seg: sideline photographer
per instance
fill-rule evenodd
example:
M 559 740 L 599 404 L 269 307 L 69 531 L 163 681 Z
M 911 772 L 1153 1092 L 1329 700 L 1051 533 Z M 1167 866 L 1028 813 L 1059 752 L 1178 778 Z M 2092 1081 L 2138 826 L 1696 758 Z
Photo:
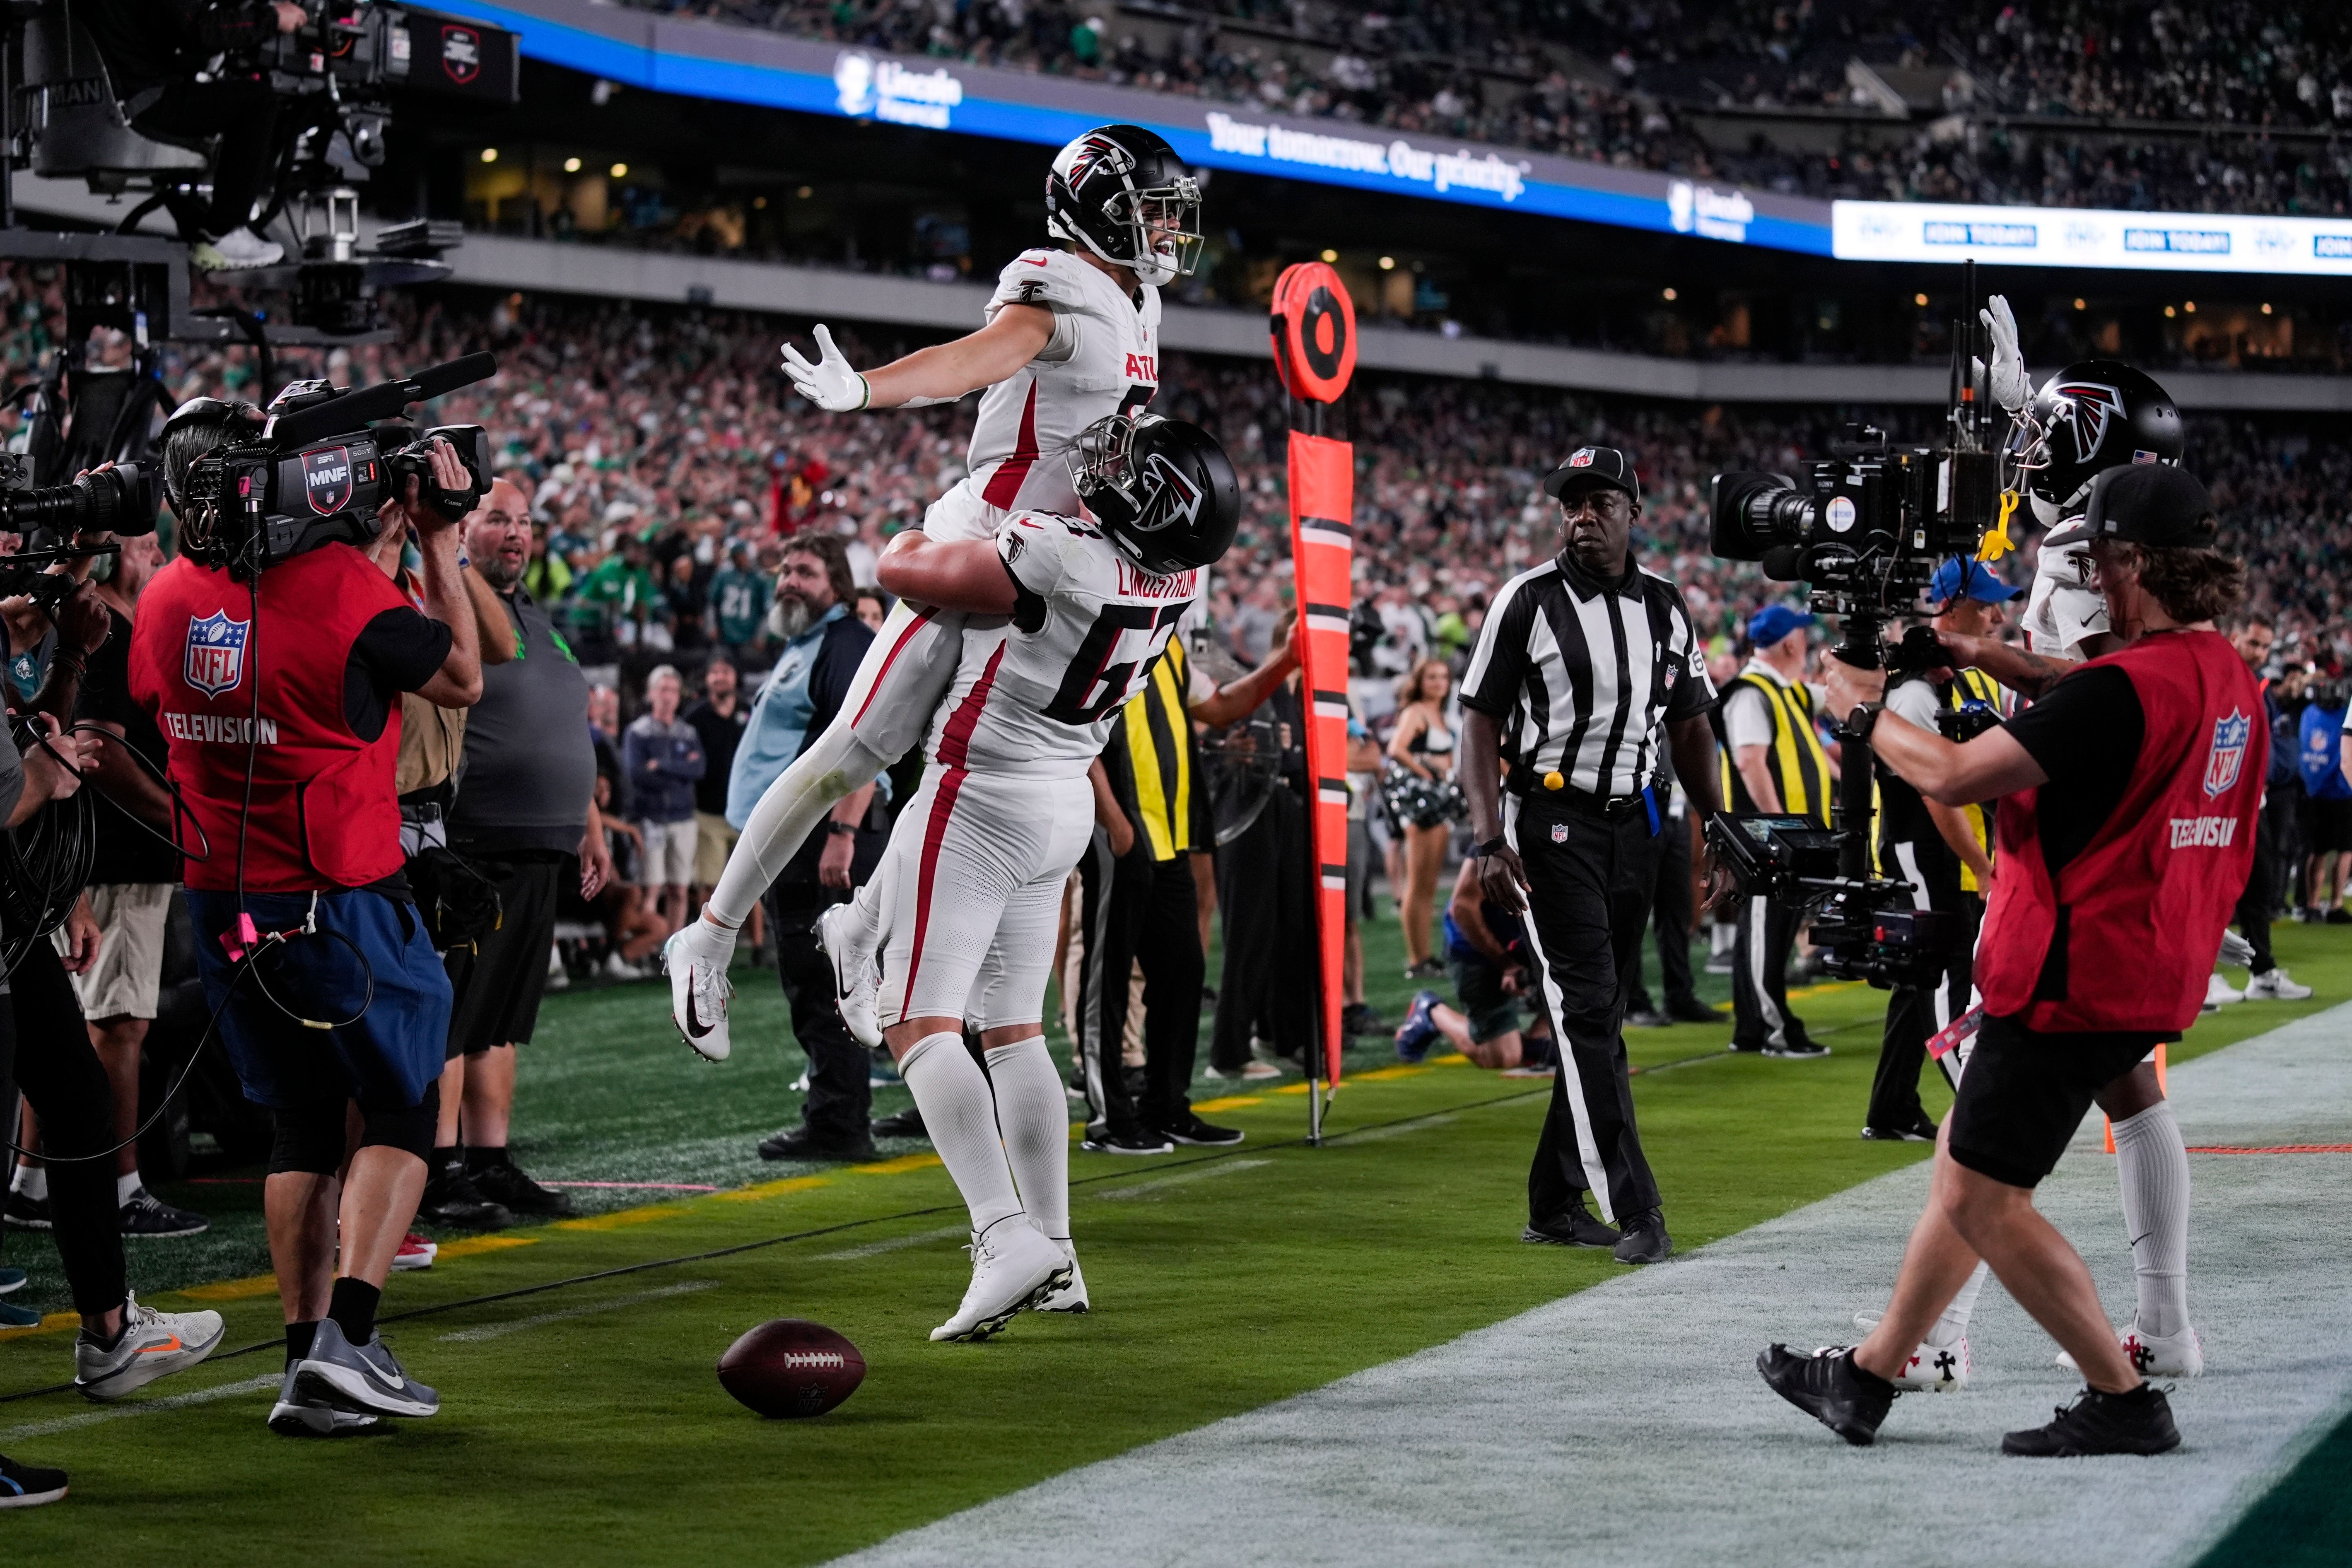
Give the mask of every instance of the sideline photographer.
M 452 994 L 405 882 L 395 782 L 401 693 L 414 690 L 444 706 L 470 706 L 482 690 L 475 616 L 457 562 L 456 523 L 472 505 L 479 484 L 446 439 L 433 439 L 420 476 L 414 452 L 380 452 L 373 432 L 329 436 L 341 404 L 356 421 L 385 401 L 299 385 L 267 423 L 251 405 L 200 398 L 173 415 L 163 433 L 164 480 L 184 552 L 150 584 L 133 632 L 131 686 L 169 742 L 171 773 L 211 853 L 188 866 L 188 897 L 205 993 L 247 1096 L 271 1110 L 278 1129 L 263 1196 L 288 1334 L 287 1374 L 269 1425 L 285 1435 L 322 1435 L 382 1415 L 429 1416 L 438 1396 L 405 1374 L 373 1330 L 380 1293 L 415 1211 L 432 1145 Z M 421 612 L 358 546 L 382 528 L 415 527 L 424 563 Z M 334 444 L 288 453 L 292 430 L 317 427 Z M 347 1150 L 346 1113 L 356 1102 L 362 1128 L 356 1152 Z M 427 395 L 413 382 L 392 389 L 393 401 Z
M 1918 1097 L 1917 1080 L 1928 1038 L 1968 1010 L 1971 988 L 1971 953 L 1992 877 L 1990 803 L 1955 806 L 1927 798 L 1882 763 L 1877 769 L 1880 806 L 1879 868 L 1882 874 L 1901 877 L 1912 889 L 1915 908 L 1949 912 L 1961 921 L 1964 939 L 1950 949 L 1938 976 L 1926 984 L 1900 983 L 1890 993 L 1880 1055 L 1862 1137 L 1885 1141 L 1933 1141 L 1937 1131 Z M 2008 693 L 1981 670 L 1963 667 L 1940 679 L 1924 673 L 1898 679 L 1886 691 L 1886 709 L 1919 729 L 1965 741 L 2009 715 Z M 1990 637 L 1998 633 L 2004 605 L 2020 593 L 1978 562 L 1948 561 L 1938 569 L 1927 592 L 1937 634 Z
M 2196 1019 L 2212 959 L 2250 866 L 2268 748 L 2254 679 L 2212 623 L 2243 595 L 2244 565 L 2212 548 L 2219 525 L 2204 485 L 2179 468 L 2152 462 L 2102 473 L 2090 490 L 2084 521 L 2096 582 L 2123 648 L 2069 673 L 2014 721 L 1963 744 L 1921 730 L 1879 707 L 1882 675 L 1833 663 L 1829 686 L 1833 710 L 1851 710 L 1850 729 L 1924 795 L 1953 805 L 2000 798 L 1995 881 L 1976 966 L 1986 1018 L 1940 1137 L 1930 1202 L 1911 1237 L 1889 1310 L 1862 1345 L 1799 1355 L 1774 1344 L 1759 1360 L 1767 1383 L 1853 1444 L 1873 1442 L 1908 1358 L 1982 1258 L 2084 1373 L 2086 1389 L 2047 1426 L 2008 1434 L 2002 1451 L 2030 1457 L 2168 1452 L 2181 1441 L 2162 1393 L 2148 1385 L 2116 1338 L 2080 1256 L 2032 1205 L 2032 1189 L 2054 1166 L 2095 1098 Z
M 198 241 L 192 258 L 206 271 L 266 267 L 281 260 L 283 249 L 248 226 L 270 169 L 280 104 L 268 79 L 249 68 L 215 68 L 215 57 L 247 55 L 277 34 L 290 34 L 309 24 L 308 13 L 290 0 L 92 0 L 76 13 L 98 47 L 110 81 L 133 130 L 179 143 L 219 137 L 211 172 L 212 199 L 208 209 L 173 208 L 186 238 Z

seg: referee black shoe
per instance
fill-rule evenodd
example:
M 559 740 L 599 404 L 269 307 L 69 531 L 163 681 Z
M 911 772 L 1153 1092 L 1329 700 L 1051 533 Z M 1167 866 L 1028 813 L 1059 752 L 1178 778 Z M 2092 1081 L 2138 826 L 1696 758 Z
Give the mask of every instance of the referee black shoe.
M 2002 1453 L 2012 1456 L 2068 1458 L 2119 1454 L 2152 1455 L 2170 1451 L 2181 1444 L 2164 1392 L 2145 1382 L 2127 1394 L 2113 1394 L 2084 1387 L 2072 1405 L 2055 1408 L 2053 1421 L 2043 1427 L 2011 1432 L 2002 1438 Z
M 1806 1355 L 1791 1352 L 1785 1344 L 1774 1343 L 1758 1356 L 1759 1374 L 1782 1397 L 1822 1422 L 1852 1446 L 1870 1446 L 1899 1392 L 1893 1383 L 1854 1364 L 1852 1347 L 1830 1346 Z
M 1237 1145 L 1244 1142 L 1244 1134 L 1241 1130 L 1216 1126 L 1204 1121 L 1196 1114 L 1191 1114 L 1180 1124 L 1162 1127 L 1159 1131 L 1172 1142 L 1190 1146 L 1220 1147 Z
M 870 1135 L 876 1139 L 900 1138 L 922 1139 L 928 1136 L 919 1110 L 911 1105 L 899 1111 L 873 1121 L 870 1124 Z
M 1539 1220 L 1531 1220 L 1522 1232 L 1523 1242 L 1584 1247 L 1615 1247 L 1621 1239 L 1621 1233 L 1591 1213 L 1580 1194 L 1567 1206 Z
M 1814 1059 L 1826 1058 L 1832 1054 L 1830 1047 L 1809 1039 L 1791 1039 L 1777 1047 L 1768 1046 L 1763 1048 L 1763 1054 L 1769 1058 L 1782 1059 Z
M 1937 1123 L 1922 1114 L 1916 1121 L 1907 1125 L 1890 1127 L 1865 1124 L 1859 1134 L 1864 1141 L 1935 1142 L 1937 1135 Z
M 1664 1262 L 1672 1254 L 1672 1244 L 1659 1210 L 1651 1209 L 1627 1216 L 1622 1223 L 1621 1236 L 1612 1250 L 1617 1262 L 1632 1265 L 1649 1265 Z

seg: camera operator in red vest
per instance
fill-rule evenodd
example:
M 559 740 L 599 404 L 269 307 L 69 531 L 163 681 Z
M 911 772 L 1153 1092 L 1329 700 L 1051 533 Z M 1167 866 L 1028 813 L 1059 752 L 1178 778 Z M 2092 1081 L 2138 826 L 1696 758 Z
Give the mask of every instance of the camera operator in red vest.
M 404 691 L 454 708 L 471 705 L 482 690 L 476 622 L 457 559 L 456 526 L 475 496 L 471 478 L 446 441 L 434 443 L 431 484 L 381 505 L 383 527 L 413 525 L 424 560 L 422 612 L 352 543 L 331 542 L 270 564 L 250 580 L 205 563 L 223 526 L 214 505 L 189 501 L 189 473 L 207 453 L 258 434 L 259 415 L 247 405 L 205 401 L 177 413 L 165 429 L 163 478 L 184 552 L 150 583 L 132 632 L 131 686 L 168 742 L 170 773 L 201 836 L 185 874 L 205 992 L 247 1097 L 273 1110 L 277 1131 L 264 1194 L 269 1238 L 289 1334 L 286 1378 L 269 1424 L 283 1434 L 327 1434 L 383 1415 L 429 1416 L 438 1408 L 434 1391 L 408 1378 L 373 1331 L 377 1300 L 425 1182 L 451 1001 L 450 987 L 405 884 L 394 780 Z M 362 1129 L 355 1150 L 347 1148 L 346 1119 L 354 1105 Z
M 1759 1361 L 1768 1384 L 1853 1444 L 1870 1443 L 1895 1397 L 1894 1377 L 1982 1257 L 2018 1302 L 2072 1355 L 2088 1386 L 2046 1426 L 2008 1434 L 2003 1451 L 2026 1457 L 2165 1452 L 2180 1442 L 2163 1393 L 2147 1384 L 2116 1342 L 2083 1260 L 2032 1205 L 2033 1187 L 2054 1167 L 2098 1092 L 2197 1019 L 2214 956 L 2250 867 L 2269 746 L 2262 696 L 2244 663 L 2213 624 L 2243 595 L 2244 565 L 2213 550 L 2218 523 L 2205 486 L 2179 468 L 2147 463 L 2112 468 L 2094 483 L 2085 517 L 2096 582 L 2122 648 L 2074 668 L 2005 726 L 1958 745 L 1879 710 L 1883 674 L 1830 662 L 1830 711 L 1848 712 L 1884 763 L 1930 799 L 1958 806 L 1998 797 L 1996 872 L 1975 963 L 1985 1021 L 1939 1140 L 1927 1209 L 1914 1230 L 1888 1311 L 1863 1344 L 1800 1355 L 1775 1344 Z

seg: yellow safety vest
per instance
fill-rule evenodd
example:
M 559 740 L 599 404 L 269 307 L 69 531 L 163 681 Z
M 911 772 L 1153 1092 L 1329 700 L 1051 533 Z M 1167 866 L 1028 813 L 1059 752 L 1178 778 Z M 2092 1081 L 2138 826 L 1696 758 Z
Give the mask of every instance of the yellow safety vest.
M 1124 742 L 1145 840 L 1153 859 L 1165 861 L 1187 851 L 1210 847 L 1193 840 L 1193 738 L 1186 703 L 1189 672 L 1181 641 L 1172 637 L 1150 671 L 1144 689 L 1123 710 Z
M 1832 783 L 1828 760 L 1816 731 L 1811 692 L 1801 682 L 1784 684 L 1752 669 L 1737 676 L 1730 686 L 1748 685 L 1763 695 L 1773 721 L 1774 735 L 1767 752 L 1767 766 L 1780 798 L 1782 814 L 1810 817 L 1824 826 L 1829 826 Z M 1738 774 L 1727 741 L 1719 756 L 1719 785 L 1723 798 L 1738 810 L 1759 809 Z

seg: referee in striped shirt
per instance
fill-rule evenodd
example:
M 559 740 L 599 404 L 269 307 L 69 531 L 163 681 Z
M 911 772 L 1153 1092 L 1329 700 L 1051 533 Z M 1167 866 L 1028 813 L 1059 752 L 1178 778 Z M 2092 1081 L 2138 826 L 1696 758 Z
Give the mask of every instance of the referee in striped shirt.
M 1701 644 L 1678 587 L 1633 563 L 1629 541 L 1641 494 L 1632 461 L 1616 448 L 1580 447 L 1544 481 L 1562 508 L 1563 547 L 1552 560 L 1509 581 L 1492 604 L 1463 685 L 1465 760 L 1462 768 L 1486 898 L 1528 915 L 1527 927 L 1561 1046 L 1561 1066 L 1529 1177 L 1528 1241 L 1611 1247 L 1621 1262 L 1656 1263 L 1671 1254 L 1657 1187 L 1638 1140 L 1621 1026 L 1625 995 L 1639 963 L 1665 823 L 1660 778 L 1664 750 L 1699 812 L 1717 809 L 1710 713 L 1715 699 Z

